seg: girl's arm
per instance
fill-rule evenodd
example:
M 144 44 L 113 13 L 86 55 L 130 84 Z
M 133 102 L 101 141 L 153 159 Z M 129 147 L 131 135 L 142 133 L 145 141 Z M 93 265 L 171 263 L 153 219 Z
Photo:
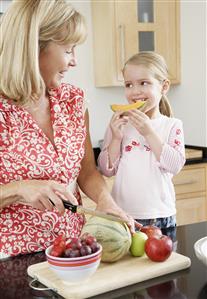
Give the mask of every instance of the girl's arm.
M 159 162 L 160 166 L 160 167 L 173 174 L 174 175 L 178 173 L 181 170 L 185 163 L 185 148 L 184 139 L 183 126 L 181 121 L 180 120 L 176 120 L 176 122 L 173 126 L 171 130 L 169 135 L 168 142 L 163 144 Z
M 154 130 L 149 130 L 148 134 L 145 135 L 145 138 L 156 158 L 159 164 L 160 168 L 161 168 L 175 175 L 176 174 L 181 170 L 185 163 L 185 153 L 184 138 L 182 122 L 178 120 L 176 120 L 176 122 L 171 129 L 168 140 L 168 142 L 164 143 Z
M 110 127 L 108 127 L 104 139 L 103 146 L 98 158 L 98 163 L 99 169 L 103 175 L 107 176 L 108 177 L 115 175 L 116 173 L 119 162 L 120 157 L 121 149 L 120 150 L 121 145 L 119 140 L 112 140 L 112 133 Z
M 98 159 L 98 163 L 100 171 L 106 176 L 112 176 L 116 174 L 121 154 L 121 142 L 122 144 L 124 126 L 126 125 L 128 121 L 128 117 L 121 115 L 124 113 L 122 112 L 117 112 L 115 113 L 114 113 L 111 119 L 110 124 L 106 132 L 104 139 L 103 145 L 103 149 L 102 149 Z
M 148 116 L 142 112 L 138 110 L 132 110 L 128 112 L 130 119 L 131 124 L 137 129 L 140 134 L 142 134 L 149 145 L 157 160 L 159 164 L 160 168 L 161 168 L 173 174 L 177 174 L 181 170 L 185 163 L 185 155 L 184 138 L 182 122 L 176 118 L 174 124 L 170 132 L 169 137 L 167 142 L 164 142 L 157 134 L 151 126 L 150 121 Z

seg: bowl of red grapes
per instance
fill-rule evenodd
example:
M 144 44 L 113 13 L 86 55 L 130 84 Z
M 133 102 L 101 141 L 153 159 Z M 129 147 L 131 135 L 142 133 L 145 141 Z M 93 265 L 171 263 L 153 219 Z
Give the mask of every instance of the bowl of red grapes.
M 78 238 L 71 238 L 67 240 L 64 235 L 59 235 L 55 240 L 51 246 L 47 248 L 45 252 L 48 264 L 50 268 L 55 274 L 60 279 L 67 283 L 79 283 L 88 279 L 95 273 L 101 261 L 102 247 L 97 241 L 95 237 L 87 233 L 85 233 Z

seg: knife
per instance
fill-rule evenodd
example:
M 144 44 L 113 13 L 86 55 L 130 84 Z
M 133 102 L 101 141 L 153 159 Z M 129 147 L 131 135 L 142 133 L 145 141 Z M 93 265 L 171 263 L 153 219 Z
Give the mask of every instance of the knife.
M 74 205 L 62 199 L 64 207 L 74 213 L 87 214 L 100 217 L 103 218 L 114 221 L 121 223 L 125 223 L 125 221 L 119 217 L 111 214 L 95 210 L 88 208 L 83 207 L 82 205 Z

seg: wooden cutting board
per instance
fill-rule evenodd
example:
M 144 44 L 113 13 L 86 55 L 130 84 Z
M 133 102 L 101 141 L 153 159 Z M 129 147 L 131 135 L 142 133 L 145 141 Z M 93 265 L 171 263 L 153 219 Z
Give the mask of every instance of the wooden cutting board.
M 87 298 L 133 284 L 183 269 L 187 268 L 192 264 L 189 258 L 180 254 L 173 252 L 167 260 L 163 262 L 152 262 L 145 255 L 142 257 L 133 257 L 129 254 L 119 261 L 114 263 L 101 263 L 95 274 L 85 282 L 76 284 L 68 284 L 59 279 L 53 271 L 49 267 L 48 263 L 44 262 L 32 265 L 28 267 L 28 272 L 29 276 L 33 277 L 62 296 L 67 299 L 80 299 Z

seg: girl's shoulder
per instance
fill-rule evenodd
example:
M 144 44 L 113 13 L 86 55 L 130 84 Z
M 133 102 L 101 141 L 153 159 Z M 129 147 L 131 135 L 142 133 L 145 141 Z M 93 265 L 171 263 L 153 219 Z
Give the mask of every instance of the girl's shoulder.
M 172 126 L 177 125 L 182 126 L 183 124 L 181 120 L 177 118 L 173 117 L 169 117 L 165 115 L 161 115 L 159 119 L 161 123 L 170 125 Z

